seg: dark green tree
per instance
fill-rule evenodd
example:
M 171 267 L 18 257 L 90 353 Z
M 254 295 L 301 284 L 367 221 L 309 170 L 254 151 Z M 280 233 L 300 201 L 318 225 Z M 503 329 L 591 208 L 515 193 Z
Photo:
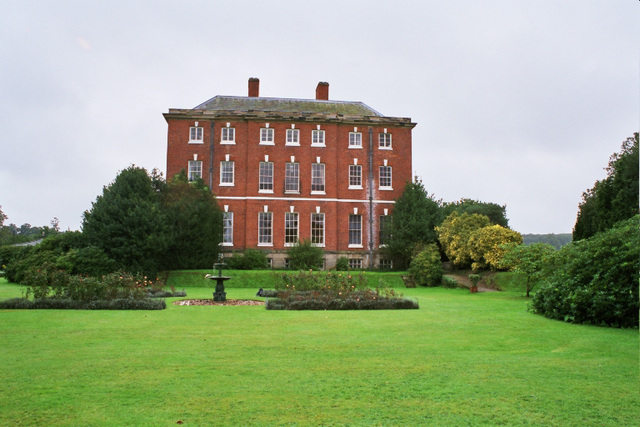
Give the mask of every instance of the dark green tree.
M 475 214 L 480 214 L 489 218 L 491 224 L 499 225 L 508 229 L 508 221 L 506 217 L 506 205 L 499 205 L 495 203 L 477 201 L 475 200 L 464 198 L 458 201 L 450 203 L 445 203 L 442 208 L 442 220 L 450 215 L 454 211 L 461 215 L 465 213 L 470 215 Z
M 593 236 L 598 232 L 610 229 L 616 223 L 634 216 L 638 212 L 639 194 L 639 183 L 638 170 L 639 166 L 638 133 L 634 133 L 634 137 L 630 137 L 623 142 L 620 153 L 615 153 L 610 157 L 607 169 L 607 178 L 596 182 L 592 188 L 583 193 L 582 200 L 580 204 L 577 219 L 573 231 L 573 240 L 575 241 Z
M 103 192 L 92 204 L 92 208 L 84 213 L 82 230 L 88 244 L 100 248 L 123 269 L 135 273 L 141 273 L 153 278 L 161 268 L 169 243 L 167 238 L 169 234 L 166 212 L 161 208 L 159 192 L 155 188 L 151 177 L 144 168 L 132 166 L 122 170 L 113 182 L 103 188 Z
M 392 215 L 390 227 L 390 232 L 385 240 L 387 241 L 387 251 L 401 265 L 409 265 L 415 245 L 420 244 L 435 243 L 437 239 L 434 227 L 442 221 L 441 214 L 441 202 L 434 199 L 434 195 L 429 195 L 421 180 L 416 177 L 414 182 L 407 183 L 401 196 L 396 200 Z
M 222 239 L 222 216 L 215 197 L 204 184 L 202 179 L 190 182 L 185 173 L 181 172 L 173 177 L 167 184 L 161 188 L 161 205 L 166 214 L 168 229 L 168 244 L 163 269 L 181 269 L 210 268 L 218 257 L 220 243 Z

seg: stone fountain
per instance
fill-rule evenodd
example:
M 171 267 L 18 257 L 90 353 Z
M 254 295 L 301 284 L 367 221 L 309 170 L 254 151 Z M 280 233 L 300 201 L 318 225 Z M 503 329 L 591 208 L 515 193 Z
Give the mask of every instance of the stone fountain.
M 222 302 L 226 301 L 226 294 L 224 284 L 225 281 L 231 279 L 231 277 L 225 276 L 222 275 L 222 268 L 227 266 L 222 262 L 213 264 L 214 270 L 218 270 L 218 276 L 207 274 L 204 278 L 209 279 L 216 280 L 216 284 L 215 291 L 213 294 L 213 300 L 217 302 Z

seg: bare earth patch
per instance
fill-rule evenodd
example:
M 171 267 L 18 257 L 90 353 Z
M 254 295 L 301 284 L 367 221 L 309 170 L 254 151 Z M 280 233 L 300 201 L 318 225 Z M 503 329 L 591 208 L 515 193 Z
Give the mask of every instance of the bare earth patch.
M 241 306 L 260 305 L 264 305 L 264 301 L 244 300 L 234 300 L 230 299 L 223 302 L 217 302 L 212 299 L 189 299 L 187 300 L 181 300 L 173 302 L 174 305 L 201 306 Z
M 468 288 L 472 287 L 472 283 L 467 274 L 446 274 L 444 275 L 454 279 L 461 285 Z M 497 290 L 486 286 L 482 279 L 478 284 L 478 292 L 496 292 Z

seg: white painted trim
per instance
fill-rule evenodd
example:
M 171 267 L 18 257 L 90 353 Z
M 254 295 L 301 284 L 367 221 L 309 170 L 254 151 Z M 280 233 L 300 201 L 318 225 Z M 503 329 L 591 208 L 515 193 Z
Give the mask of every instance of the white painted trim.
M 368 203 L 369 199 L 348 199 L 326 198 L 306 198 L 284 197 L 249 196 L 215 196 L 219 200 L 261 200 L 268 201 L 266 200 L 281 201 L 304 201 L 327 202 L 352 203 Z M 382 204 L 395 204 L 395 201 L 381 200 L 373 200 L 373 203 Z

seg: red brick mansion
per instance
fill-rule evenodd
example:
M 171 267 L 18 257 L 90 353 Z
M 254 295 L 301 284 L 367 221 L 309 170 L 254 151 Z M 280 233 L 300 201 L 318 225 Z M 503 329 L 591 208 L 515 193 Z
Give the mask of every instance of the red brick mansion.
M 287 266 L 286 250 L 300 240 L 308 240 L 325 250 L 325 267 L 332 267 L 340 256 L 349 257 L 351 267 L 390 267 L 390 262 L 379 251 L 385 240 L 384 223 L 393 210 L 394 200 L 400 196 L 406 183 L 412 179 L 412 129 L 417 125 L 408 118 L 386 117 L 361 102 L 329 101 L 329 85 L 323 81 L 318 84 L 315 99 L 292 99 L 259 97 L 259 79 L 251 78 L 247 97 L 216 96 L 192 109 L 170 109 L 164 116 L 168 124 L 167 178 L 185 169 L 191 180 L 199 176 L 210 186 L 224 212 L 224 253 L 252 248 L 268 251 L 273 267 Z

